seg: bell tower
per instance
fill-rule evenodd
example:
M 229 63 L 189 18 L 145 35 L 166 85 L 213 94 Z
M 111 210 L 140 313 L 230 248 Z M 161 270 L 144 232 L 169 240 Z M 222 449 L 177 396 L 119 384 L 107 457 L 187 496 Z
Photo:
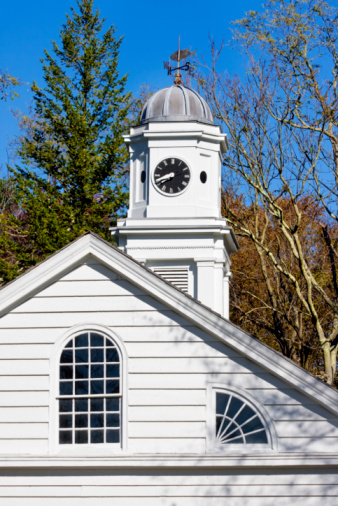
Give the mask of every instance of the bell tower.
M 130 156 L 130 202 L 127 219 L 119 220 L 113 232 L 121 249 L 175 285 L 225 317 L 229 317 L 230 254 L 237 251 L 237 242 L 232 229 L 221 215 L 221 176 L 222 156 L 227 148 L 227 138 L 215 124 L 209 107 L 203 98 L 192 89 L 177 84 L 156 92 L 144 106 L 140 125 L 133 127 L 125 139 L 129 146 Z

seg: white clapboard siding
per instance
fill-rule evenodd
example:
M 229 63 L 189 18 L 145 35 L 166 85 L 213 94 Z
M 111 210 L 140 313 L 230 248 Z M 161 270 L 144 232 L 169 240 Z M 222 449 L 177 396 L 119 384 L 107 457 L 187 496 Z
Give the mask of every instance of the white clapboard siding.
M 111 327 L 136 325 L 148 326 L 157 325 L 158 327 L 172 325 L 170 326 L 180 325 L 185 319 L 171 311 L 156 312 L 154 311 L 141 311 L 135 312 L 122 311 L 91 312 L 87 311 L 83 313 L 76 312 L 60 313 L 20 314 L 10 313 L 2 318 L 2 328 L 17 328 L 17 329 L 35 326 L 47 328 L 69 328 L 76 325 L 83 324 L 88 324 L 91 322 Z
M 4 376 L 35 375 L 46 375 L 50 373 L 49 360 L 28 360 L 22 359 L 20 360 L 0 360 L 0 376 Z
M 165 439 L 170 438 L 178 438 L 182 439 L 197 438 L 205 438 L 206 432 L 206 426 L 205 422 L 187 422 L 130 422 L 128 428 L 128 433 L 129 437 L 142 439 L 147 438 L 161 438 Z
M 222 383 L 225 385 L 231 385 L 234 387 L 247 388 L 255 386 L 257 388 L 266 388 L 279 385 L 286 386 L 283 382 L 275 378 L 269 373 L 259 375 L 251 373 L 236 373 L 232 372 L 227 374 L 221 373 L 162 373 L 131 373 L 129 370 L 128 381 L 130 388 L 154 388 L 155 385 L 157 389 L 165 388 L 187 388 L 196 389 L 204 388 L 210 383 Z
M 54 344 L 57 340 L 60 335 L 60 329 L 56 327 L 57 328 L 36 328 L 35 326 L 18 329 L 19 328 L 5 328 L 0 320 L 0 345 L 12 344 L 16 346 L 20 344 L 24 344 L 28 345 L 33 344 Z
M 20 407 L 0 407 L 0 419 L 2 423 L 7 423 L 11 422 L 18 423 L 27 423 L 31 422 L 36 423 L 49 422 L 49 418 L 48 415 L 49 411 L 48 407 L 27 407 L 24 406 Z
M 287 421 L 279 421 L 275 422 L 277 432 L 280 437 L 301 437 L 304 435 L 314 438 L 320 438 L 333 437 L 338 440 L 338 422 L 318 421 L 296 421 L 291 424 L 289 420 Z
M 0 391 L 0 407 L 6 407 L 39 406 L 47 406 L 49 403 L 49 398 L 50 396 L 49 391 L 43 391 L 25 391 L 24 394 L 19 391 Z
M 103 296 L 134 295 L 136 296 L 145 294 L 143 290 L 136 287 L 130 283 L 124 280 L 118 281 L 96 281 L 85 280 L 81 281 L 74 281 L 66 282 L 59 281 L 49 286 L 40 292 L 38 293 L 39 297 L 65 297 L 98 296 Z
M 224 358 L 225 356 L 229 356 L 233 358 L 240 358 L 240 354 L 219 343 L 208 343 L 208 347 L 202 342 L 192 342 L 182 343 L 178 342 L 172 343 L 144 343 L 128 343 L 127 348 L 128 356 L 135 358 L 144 358 L 155 357 L 162 358 L 185 357 L 189 358 L 194 357 L 194 359 L 198 357 L 203 358 L 207 357 Z
M 0 344 L 0 359 L 2 360 L 9 359 L 7 360 L 18 359 L 22 359 L 26 360 L 33 359 L 42 359 L 49 358 L 51 353 L 52 348 L 52 344 L 22 344 L 18 346 L 14 344 Z
M 11 439 L 0 439 L 0 454 L 21 455 L 29 454 L 34 455 L 44 455 L 48 453 L 48 438 L 42 439 L 21 439 L 13 438 Z M 4 504 L 1 501 L 1 506 Z
M 26 375 L 20 376 L 15 376 L 0 376 L 0 391 L 4 392 L 11 391 L 12 393 L 17 392 L 20 396 L 22 405 L 23 400 L 26 396 L 27 391 L 34 391 L 49 392 L 49 387 L 50 383 L 49 379 L 49 375 L 43 376 L 30 376 Z M 20 394 L 25 391 L 24 395 Z
M 205 406 L 150 406 L 144 407 L 134 406 L 130 406 L 128 415 L 130 421 L 181 421 L 189 422 L 190 421 L 206 421 L 206 410 Z
M 172 327 L 161 328 L 161 333 L 159 333 L 157 326 L 151 327 L 136 327 L 138 326 L 116 328 L 116 330 L 124 341 L 125 342 L 134 342 L 138 343 L 149 342 L 170 342 L 172 343 L 177 342 L 181 343 L 196 342 L 210 342 L 219 343 L 219 340 L 209 334 L 203 332 L 194 326 L 185 324 L 187 323 L 186 321 L 184 326 L 176 327 L 174 333 L 171 328 Z M 227 348 L 224 344 L 225 350 Z
M 204 406 L 206 403 L 206 389 L 194 390 L 187 389 L 185 390 L 169 390 L 161 389 L 157 390 L 151 389 L 147 390 L 139 389 L 138 390 L 130 389 L 128 393 L 129 406 L 149 406 L 153 405 L 162 406 L 188 406 L 195 405 Z
M 158 311 L 168 309 L 162 303 L 158 302 L 150 296 L 144 295 L 138 296 L 93 296 L 89 297 L 85 296 L 79 297 L 35 297 L 23 303 L 15 308 L 11 313 L 48 313 L 55 312 L 59 313 L 70 312 L 79 312 L 120 311 Z
M 190 497 L 172 497 L 161 494 L 156 497 L 132 497 L 128 495 L 126 490 L 126 496 L 114 499 L 114 506 L 207 506 L 223 506 L 226 499 L 226 506 L 243 506 L 243 499 L 245 502 L 245 506 L 271 506 L 273 497 L 273 506 L 289 506 L 292 502 L 292 506 L 318 506 L 319 497 L 317 493 L 314 497 L 307 496 L 294 496 L 290 495 L 281 497 L 277 497 L 271 494 L 266 497 L 257 497 L 248 495 L 237 497 L 228 497 L 224 496 L 218 497 L 211 496 L 211 491 L 209 491 L 207 497 L 198 497 L 194 496 Z M 18 497 L 20 497 L 20 506 L 46 506 L 46 501 L 48 501 L 48 506 L 60 506 L 60 497 L 65 497 L 67 506 L 93 506 L 93 502 L 96 498 L 82 496 L 78 498 L 67 496 L 40 497 L 36 496 L 23 498 L 20 496 L 7 497 L 2 500 L 2 506 L 18 506 Z M 112 497 L 100 497 L 100 506 L 112 506 Z M 336 506 L 336 495 L 334 496 L 329 496 L 325 498 L 325 506 Z
M 172 454 L 180 453 L 205 454 L 206 447 L 205 444 L 205 438 L 197 438 L 193 437 L 191 438 L 152 438 L 154 439 L 149 438 L 145 439 L 141 438 L 129 438 L 128 447 L 129 451 L 137 453 Z
M 279 437 L 278 442 L 278 448 L 280 452 L 316 452 L 323 453 L 327 452 L 336 453 L 336 449 L 338 444 L 338 437 L 303 437 L 299 434 L 298 436 L 293 438 L 289 437 Z
M 49 428 L 48 423 L 28 423 L 0 423 L 0 439 L 37 439 L 48 438 L 48 430 Z
M 83 485 L 82 487 L 69 485 L 63 488 L 55 489 L 51 486 L 43 486 L 29 489 L 25 495 L 24 487 L 18 487 L 16 491 L 10 487 L 4 486 L 0 493 L 0 497 L 41 497 L 78 497 L 82 495 L 84 497 L 115 497 L 119 498 L 130 497 L 157 498 L 161 497 L 162 487 L 151 486 L 131 487 L 127 488 L 122 486 L 91 486 Z M 210 491 L 207 485 L 203 486 L 193 485 L 195 486 L 180 486 L 178 490 L 172 486 L 167 486 L 165 493 L 165 497 L 176 499 L 179 492 L 181 498 L 208 498 Z M 241 487 L 235 485 L 230 488 L 226 486 L 214 486 L 212 491 L 215 498 L 238 497 L 242 492 Z M 289 497 L 304 497 L 308 494 L 318 493 L 318 486 L 314 485 L 302 485 L 293 487 L 292 492 Z M 263 485 L 253 485 L 250 489 L 250 497 L 271 497 L 271 488 Z M 278 497 L 285 492 L 285 487 L 278 485 L 274 487 L 274 497 Z M 330 496 L 337 497 L 337 494 Z M 306 487 L 310 488 L 306 492 Z
M 72 270 L 61 278 L 60 281 L 93 281 L 97 280 L 99 281 L 116 280 L 121 278 L 118 274 L 104 266 L 99 264 L 91 264 L 89 265 L 82 265 Z
M 203 358 L 201 359 L 197 357 L 183 358 L 174 358 L 142 358 L 142 360 L 132 359 L 129 362 L 129 369 L 131 373 L 146 373 L 150 371 L 154 373 L 213 373 L 254 372 L 258 373 L 262 372 L 262 368 L 246 359 L 242 358 L 237 360 L 221 357 L 215 358 Z
M 274 405 L 270 405 L 273 415 L 274 420 L 285 421 L 293 420 L 296 424 L 299 421 L 303 421 L 307 420 L 312 421 L 321 421 L 327 419 L 334 419 L 334 415 L 328 414 L 322 407 L 322 409 L 315 406 L 311 407 L 311 405 L 303 406 Z M 335 419 L 338 423 L 336 417 Z
M 260 469 L 255 470 L 226 468 L 216 472 L 205 469 L 200 470 L 196 468 L 192 469 L 152 469 L 150 473 L 145 470 L 130 470 L 126 471 L 106 468 L 104 474 L 99 470 L 86 470 L 83 474 L 78 470 L 70 469 L 56 473 L 52 473 L 47 470 L 31 470 L 21 474 L 17 474 L 12 470 L 2 470 L 0 474 L 0 495 L 3 486 L 14 487 L 27 486 L 54 486 L 58 487 L 69 486 L 117 486 L 136 487 L 153 485 L 158 486 L 226 486 L 230 488 L 234 486 L 260 486 L 281 485 L 290 487 L 309 486 L 317 487 L 318 492 L 325 495 L 327 491 L 337 493 L 337 474 L 335 470 L 319 468 L 315 470 L 303 469 L 301 473 L 295 469 L 289 470 L 276 470 L 271 468 L 269 473 L 262 474 Z

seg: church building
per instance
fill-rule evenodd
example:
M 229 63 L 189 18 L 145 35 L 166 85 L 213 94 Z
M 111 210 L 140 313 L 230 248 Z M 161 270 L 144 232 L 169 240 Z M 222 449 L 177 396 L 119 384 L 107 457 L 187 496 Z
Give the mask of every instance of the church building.
M 234 232 L 221 215 L 221 161 L 227 149 L 227 137 L 215 123 L 208 104 L 197 92 L 178 83 L 155 93 L 145 105 L 140 123 L 125 138 L 130 150 L 130 203 L 127 218 L 119 220 L 112 232 L 118 248 L 89 232 L 7 285 L 0 292 L 0 506 L 222 506 L 336 506 L 338 499 L 338 392 L 229 322 L 230 255 L 239 249 Z

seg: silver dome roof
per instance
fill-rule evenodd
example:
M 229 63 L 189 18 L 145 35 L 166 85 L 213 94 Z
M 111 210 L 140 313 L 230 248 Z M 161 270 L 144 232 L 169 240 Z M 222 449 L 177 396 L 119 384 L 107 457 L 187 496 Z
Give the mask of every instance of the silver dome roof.
M 151 122 L 187 122 L 196 121 L 208 124 L 214 124 L 214 120 L 210 108 L 204 99 L 196 92 L 190 88 L 185 87 L 181 85 L 173 85 L 173 86 L 159 90 L 148 100 L 143 109 L 140 124 L 145 124 Z

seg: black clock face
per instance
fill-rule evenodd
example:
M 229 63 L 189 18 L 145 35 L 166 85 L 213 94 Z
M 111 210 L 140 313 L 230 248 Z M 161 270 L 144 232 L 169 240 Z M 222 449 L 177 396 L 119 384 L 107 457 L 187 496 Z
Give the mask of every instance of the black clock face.
M 191 177 L 190 170 L 185 162 L 178 158 L 168 158 L 161 161 L 156 167 L 154 173 L 154 182 L 156 187 L 162 192 L 169 195 L 177 195 L 184 191 L 188 186 Z

